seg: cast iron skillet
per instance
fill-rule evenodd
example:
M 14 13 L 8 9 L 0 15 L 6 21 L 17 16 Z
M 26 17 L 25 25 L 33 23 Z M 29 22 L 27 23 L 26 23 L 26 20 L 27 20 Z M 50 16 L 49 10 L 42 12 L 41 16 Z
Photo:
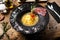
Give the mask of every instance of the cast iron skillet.
M 36 14 L 39 16 L 39 20 L 37 24 L 31 27 L 24 26 L 19 20 L 20 18 L 21 20 L 21 18 L 25 13 L 30 12 L 31 12 L 31 6 L 34 5 L 36 6 L 34 7 L 42 7 L 41 5 L 32 3 L 26 3 L 24 4 L 23 4 L 17 7 L 13 10 L 11 15 L 10 18 L 10 22 L 13 28 L 18 31 L 25 34 L 33 34 L 41 31 L 45 29 L 49 21 L 49 16 L 47 11 L 45 12 L 47 12 L 45 16 L 43 16 L 39 14 Z M 43 8 L 44 8 L 45 7 L 43 7 Z

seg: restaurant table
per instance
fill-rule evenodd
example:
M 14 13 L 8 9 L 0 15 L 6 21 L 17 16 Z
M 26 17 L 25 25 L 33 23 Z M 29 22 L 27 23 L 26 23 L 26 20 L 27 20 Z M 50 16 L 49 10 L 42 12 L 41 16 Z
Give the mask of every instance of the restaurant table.
M 51 12 L 48 12 L 49 16 L 49 22 L 46 29 L 45 29 L 43 33 L 42 31 L 42 40 L 54 40 L 59 37 L 60 37 L 60 23 L 57 23 L 57 22 L 50 13 Z M 6 35 L 5 33 L 2 39 L 0 39 L 1 40 L 9 40 L 10 39 L 11 40 L 23 40 L 27 39 L 23 36 L 25 35 L 23 35 L 19 32 L 18 32 L 11 26 L 10 21 L 10 16 L 12 11 L 12 9 L 8 15 L 5 15 L 5 19 L 2 21 L 0 21 L 0 25 L 2 22 L 8 22 L 8 26 L 9 25 L 12 27 L 6 32 L 9 37 L 9 39 L 8 39 Z M 55 1 L 60 7 L 60 0 L 47 0 L 50 2 L 54 2 Z M 44 8 L 47 3 L 40 3 L 40 5 L 44 6 Z M 52 29 L 52 27 L 53 27 L 53 28 Z

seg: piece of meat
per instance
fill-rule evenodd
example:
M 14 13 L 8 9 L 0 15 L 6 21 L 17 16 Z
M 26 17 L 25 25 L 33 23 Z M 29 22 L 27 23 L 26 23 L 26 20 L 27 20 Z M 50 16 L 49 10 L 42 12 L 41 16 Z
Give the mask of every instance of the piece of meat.
M 38 8 L 34 8 L 34 12 L 35 12 L 42 15 L 43 16 L 47 15 L 46 14 L 46 9 L 41 7 L 36 7 Z

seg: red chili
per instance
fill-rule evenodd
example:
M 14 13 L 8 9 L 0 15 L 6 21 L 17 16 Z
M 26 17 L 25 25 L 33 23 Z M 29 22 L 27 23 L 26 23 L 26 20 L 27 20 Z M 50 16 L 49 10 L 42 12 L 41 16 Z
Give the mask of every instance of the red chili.
M 32 18 L 35 18 L 35 14 L 32 13 L 30 14 Z

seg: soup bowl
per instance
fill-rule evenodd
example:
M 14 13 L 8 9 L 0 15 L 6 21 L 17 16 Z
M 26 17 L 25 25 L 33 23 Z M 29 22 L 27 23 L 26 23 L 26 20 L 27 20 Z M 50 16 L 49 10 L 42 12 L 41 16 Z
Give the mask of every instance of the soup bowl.
M 33 34 L 41 31 L 45 29 L 46 29 L 47 25 L 49 21 L 49 15 L 46 9 L 47 8 L 45 8 L 38 4 L 30 3 L 27 3 L 20 5 L 14 9 L 13 10 L 10 17 L 10 22 L 13 28 L 19 32 L 23 33 L 24 34 Z M 38 17 L 39 18 L 35 20 L 38 20 L 38 23 L 37 21 L 35 25 L 28 26 L 28 25 L 24 25 L 21 20 L 22 18 L 25 14 L 29 14 L 30 11 L 30 13 L 33 12 L 33 14 L 37 15 Z M 24 19 L 23 22 L 25 21 Z M 27 22 L 25 23 L 27 24 Z M 27 21 L 28 21 L 28 20 L 27 19 Z M 33 22 L 33 21 L 32 20 L 32 22 Z

